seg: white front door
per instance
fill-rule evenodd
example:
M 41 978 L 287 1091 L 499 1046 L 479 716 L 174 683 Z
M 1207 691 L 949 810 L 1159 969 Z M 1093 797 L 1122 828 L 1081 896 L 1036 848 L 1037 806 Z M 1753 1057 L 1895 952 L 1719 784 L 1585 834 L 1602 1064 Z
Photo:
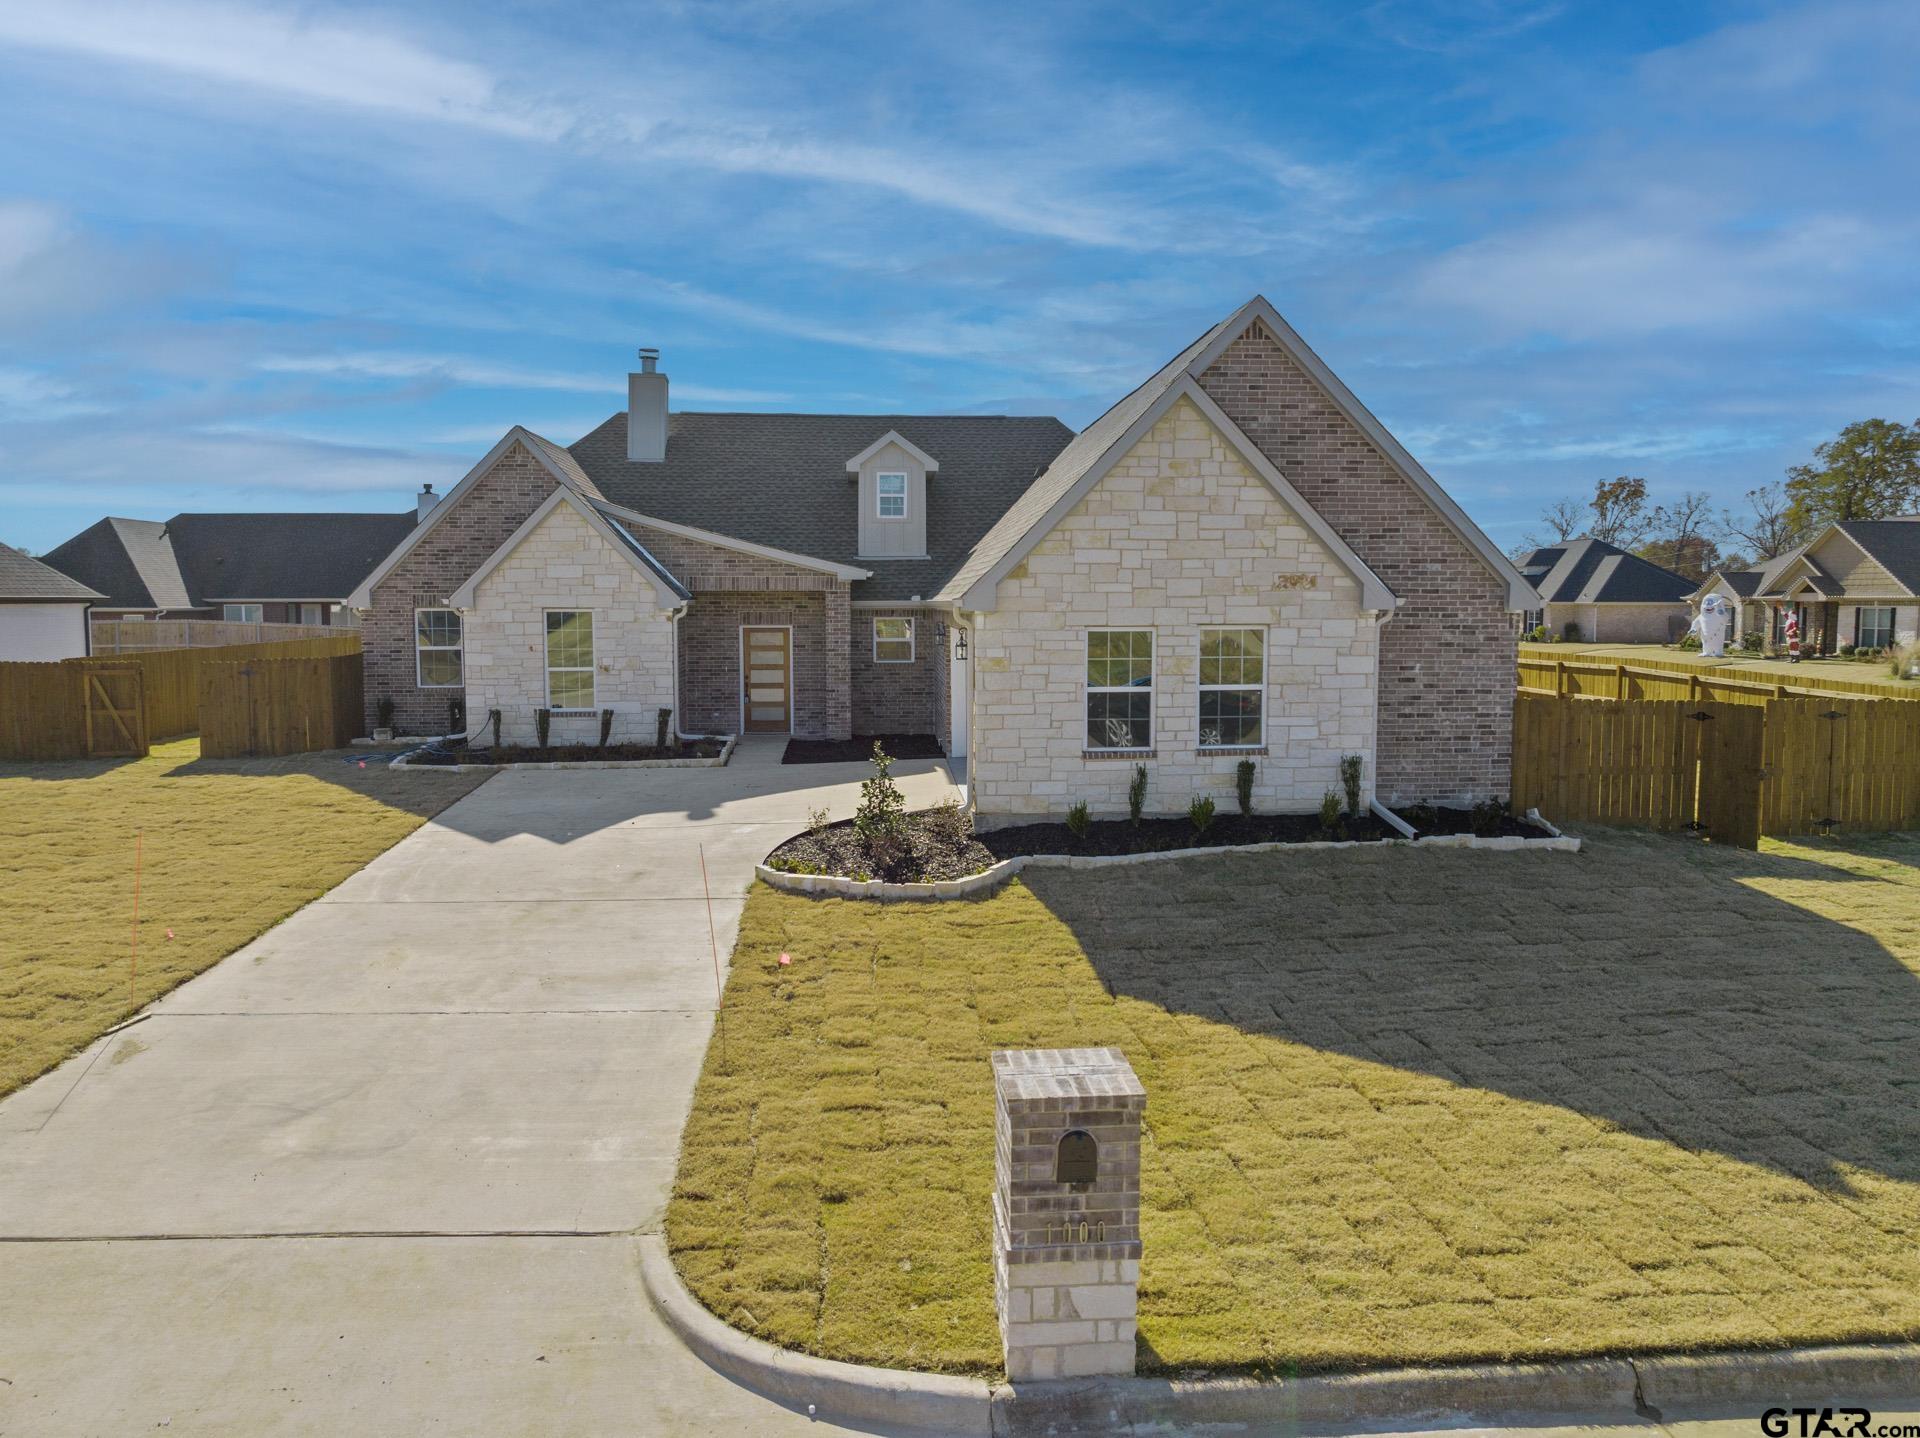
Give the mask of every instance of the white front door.
M 955 626 L 950 629 L 950 688 L 951 728 L 950 757 L 963 758 L 968 752 L 970 703 L 969 662 L 965 645 L 969 637 L 964 629 Z

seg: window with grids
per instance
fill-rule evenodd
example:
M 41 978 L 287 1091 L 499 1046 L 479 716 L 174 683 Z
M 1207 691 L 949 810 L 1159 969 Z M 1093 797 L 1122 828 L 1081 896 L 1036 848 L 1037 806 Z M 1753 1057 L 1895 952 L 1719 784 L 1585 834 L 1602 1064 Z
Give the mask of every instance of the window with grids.
M 251 604 L 227 604 L 223 606 L 223 620 L 228 622 L 257 623 L 262 622 L 263 606 L 257 603 Z
M 450 609 L 416 609 L 416 653 L 417 683 L 422 688 L 462 686 L 463 681 L 462 642 L 462 623 L 459 614 Z
M 1264 630 L 1257 628 L 1210 628 L 1201 630 L 1199 678 L 1199 745 L 1203 748 L 1254 747 L 1263 743 L 1264 655 Z
M 1893 641 L 1894 611 L 1892 607 L 1859 607 L 1856 612 L 1856 646 L 1862 648 L 1882 649 L 1890 647 Z
M 593 616 L 592 611 L 568 611 L 548 610 L 545 615 L 548 700 L 550 707 L 557 709 L 592 709 L 595 702 Z
M 880 663 L 910 663 L 914 658 L 914 642 L 913 621 L 909 618 L 875 618 L 873 622 L 873 659 Z
M 877 516 L 883 519 L 904 519 L 907 513 L 907 475 L 903 473 L 883 473 L 876 474 Z
M 1102 750 L 1145 750 L 1152 746 L 1153 632 L 1149 630 L 1093 630 L 1087 634 L 1086 688 L 1087 748 Z

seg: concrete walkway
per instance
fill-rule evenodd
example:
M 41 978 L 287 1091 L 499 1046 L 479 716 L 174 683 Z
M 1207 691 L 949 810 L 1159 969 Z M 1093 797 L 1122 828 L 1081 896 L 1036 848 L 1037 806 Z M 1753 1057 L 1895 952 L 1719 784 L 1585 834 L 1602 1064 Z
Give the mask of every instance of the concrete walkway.
M 0 1106 L 0 1434 L 728 1434 L 836 1431 L 763 1402 L 692 1359 L 659 1325 L 639 1288 L 634 1233 L 657 1231 L 715 1004 L 714 944 L 725 964 L 755 861 L 818 807 L 850 813 L 865 765 L 779 766 L 780 741 L 748 741 L 724 770 L 521 772 L 499 775 L 329 894 Z M 943 767 L 902 761 L 895 773 L 915 808 L 952 792 Z M 700 851 L 704 849 L 716 933 L 710 939 Z

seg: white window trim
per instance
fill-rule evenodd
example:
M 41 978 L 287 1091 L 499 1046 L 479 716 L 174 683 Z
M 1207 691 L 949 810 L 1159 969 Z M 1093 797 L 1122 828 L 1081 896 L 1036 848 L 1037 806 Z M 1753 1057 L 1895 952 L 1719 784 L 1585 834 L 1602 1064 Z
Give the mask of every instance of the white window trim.
M 875 472 L 876 519 L 891 522 L 903 521 L 909 517 L 910 476 L 907 472 L 890 470 Z M 901 482 L 900 498 L 901 509 L 899 515 L 885 513 L 884 506 L 886 499 L 893 497 L 885 493 L 881 481 L 897 477 Z
M 548 644 L 549 632 L 546 627 L 547 616 L 554 614 L 586 614 L 592 622 L 596 620 L 596 611 L 590 608 L 554 607 L 543 608 L 542 653 L 545 692 L 548 710 L 553 714 L 566 715 L 595 714 L 598 709 L 597 678 L 597 622 L 590 623 L 591 652 L 589 665 L 585 666 L 555 666 L 550 662 Z M 559 706 L 553 699 L 551 680 L 556 669 L 566 673 L 588 673 L 593 694 L 587 706 Z
M 257 603 L 232 603 L 222 605 L 222 616 L 223 622 L 259 624 L 263 622 L 264 605 Z M 247 617 L 244 611 L 253 611 L 252 618 Z M 236 610 L 243 611 L 238 617 L 232 613 Z
M 1856 606 L 1855 643 L 1858 648 L 1862 643 L 1861 636 L 1865 626 L 1864 615 L 1870 611 L 1876 614 L 1884 614 L 1887 619 L 1886 629 L 1887 643 L 1870 647 L 1883 648 L 1892 644 L 1897 634 L 1898 624 L 1897 606 L 1872 604 Z
M 1157 630 L 1150 626 L 1096 626 L 1084 631 L 1080 654 L 1083 696 L 1080 708 L 1080 725 L 1083 751 L 1103 755 L 1146 755 L 1154 752 L 1157 735 L 1156 701 L 1159 649 Z M 1147 742 L 1143 745 L 1116 747 L 1094 745 L 1087 715 L 1087 698 L 1093 693 L 1141 693 L 1143 688 L 1135 685 L 1095 686 L 1087 681 L 1088 649 L 1091 636 L 1101 633 L 1146 633 L 1150 640 L 1148 684 L 1144 688 L 1149 700 Z
M 1196 656 L 1196 736 L 1199 732 L 1200 712 L 1200 695 L 1207 691 L 1255 692 L 1261 697 L 1258 735 L 1254 740 L 1233 744 L 1209 744 L 1198 741 L 1196 748 L 1207 753 L 1226 753 L 1255 751 L 1266 747 L 1265 722 L 1267 710 L 1267 647 L 1268 631 L 1264 625 L 1202 625 L 1199 630 L 1202 654 Z M 1204 636 L 1210 632 L 1256 632 L 1259 638 L 1260 681 L 1249 684 L 1208 684 L 1197 680 L 1203 660 Z
M 874 616 L 872 623 L 872 659 L 875 664 L 912 664 L 917 655 L 915 624 L 911 617 L 893 616 Z M 882 641 L 879 630 L 882 623 L 904 623 L 907 627 L 905 639 L 907 646 L 906 658 L 887 659 L 880 655 L 879 646 Z M 897 638 L 884 641 L 896 644 L 901 641 Z
M 415 608 L 413 630 L 416 665 L 416 687 L 423 689 L 453 689 L 464 688 L 464 619 L 458 612 L 442 606 L 421 606 Z M 425 613 L 453 613 L 460 627 L 460 641 L 452 645 L 423 645 L 421 641 L 420 616 Z M 438 684 L 425 682 L 420 660 L 423 652 L 450 652 L 459 654 L 460 680 L 451 684 Z

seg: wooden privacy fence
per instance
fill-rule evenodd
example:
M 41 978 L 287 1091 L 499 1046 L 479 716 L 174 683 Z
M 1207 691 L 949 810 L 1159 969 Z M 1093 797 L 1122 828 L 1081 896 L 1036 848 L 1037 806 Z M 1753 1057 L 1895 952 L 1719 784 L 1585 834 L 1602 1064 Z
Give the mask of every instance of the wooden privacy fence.
M 1840 833 L 1920 827 L 1920 706 L 1884 700 L 1774 699 L 1764 703 L 1592 697 L 1523 690 L 1516 696 L 1512 791 L 1515 808 L 1537 807 L 1552 820 L 1608 822 L 1662 829 L 1697 828 L 1724 842 L 1754 848 L 1761 834 Z
M 283 755 L 345 745 L 364 728 L 362 660 L 358 653 L 315 658 L 264 658 L 203 664 L 200 673 L 200 726 L 202 759 Z
M 122 654 L 111 660 L 68 661 L 78 663 L 136 664 L 144 670 L 150 732 L 154 738 L 176 737 L 201 728 L 200 671 L 209 663 L 251 660 L 256 658 L 283 659 L 360 655 L 361 635 L 354 633 L 213 648 L 189 648 Z
M 134 621 L 95 619 L 90 622 L 91 652 L 98 655 L 193 647 L 228 647 L 236 645 L 338 636 L 349 625 L 345 622 L 334 625 L 286 623 L 254 623 L 214 620 L 156 620 Z M 357 632 L 357 615 L 353 617 L 353 632 Z
M 137 665 L 68 662 L 0 664 L 0 760 L 57 760 L 102 757 L 145 757 L 149 740 L 143 672 Z
M 1776 679 L 1759 678 L 1752 672 L 1692 668 L 1683 661 L 1617 661 L 1604 658 L 1574 659 L 1542 656 L 1523 647 L 1517 661 L 1519 686 L 1563 694 L 1639 699 L 1717 700 L 1762 705 L 1771 699 L 1824 694 L 1837 698 L 1880 697 L 1920 701 L 1920 687 L 1817 672 Z

